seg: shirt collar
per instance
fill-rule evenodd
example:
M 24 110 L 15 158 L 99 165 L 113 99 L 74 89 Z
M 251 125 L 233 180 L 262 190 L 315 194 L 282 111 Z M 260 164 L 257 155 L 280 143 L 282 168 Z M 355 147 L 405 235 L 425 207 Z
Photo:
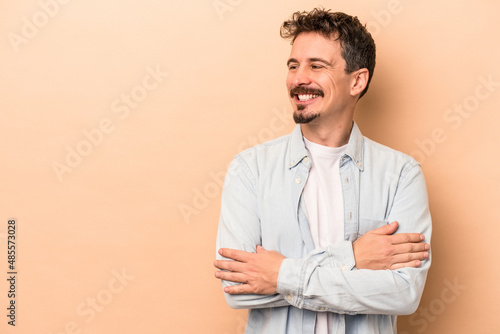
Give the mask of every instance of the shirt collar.
M 347 148 L 344 157 L 346 156 L 350 157 L 357 167 L 362 171 L 364 170 L 363 157 L 363 144 L 364 138 L 357 125 L 353 120 L 353 125 L 350 136 Z
M 303 140 L 303 136 L 301 131 L 300 124 L 297 124 L 293 131 L 291 135 L 291 142 L 289 148 L 289 155 L 290 159 L 289 164 L 289 168 L 295 167 L 298 163 L 302 161 L 303 158 L 307 157 L 307 151 Z
M 346 151 L 342 159 L 344 162 L 345 157 L 349 157 L 362 172 L 364 168 L 363 161 L 363 137 L 356 123 L 354 121 L 352 128 Z M 289 155 L 290 159 L 289 164 L 289 168 L 293 168 L 307 156 L 307 151 L 303 140 L 303 136 L 301 131 L 300 124 L 297 124 L 291 135 L 291 142 L 289 148 Z

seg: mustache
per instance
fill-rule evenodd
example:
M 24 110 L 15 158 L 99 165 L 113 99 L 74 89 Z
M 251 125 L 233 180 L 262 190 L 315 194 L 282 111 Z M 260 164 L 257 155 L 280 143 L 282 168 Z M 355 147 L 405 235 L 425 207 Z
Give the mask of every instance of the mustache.
M 322 97 L 324 96 L 324 94 L 322 90 L 320 89 L 308 87 L 298 86 L 297 87 L 293 87 L 290 91 L 290 97 L 294 98 L 294 95 L 301 94 L 307 94 L 318 95 Z

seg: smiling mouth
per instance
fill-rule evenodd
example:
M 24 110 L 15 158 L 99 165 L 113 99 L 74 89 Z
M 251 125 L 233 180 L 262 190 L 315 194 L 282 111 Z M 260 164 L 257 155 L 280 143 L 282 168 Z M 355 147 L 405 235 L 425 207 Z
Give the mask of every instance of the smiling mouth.
M 299 101 L 302 102 L 306 102 L 314 99 L 320 96 L 319 94 L 295 94 L 295 98 Z
M 305 87 L 297 86 L 299 87 L 295 87 L 290 90 L 290 96 L 297 102 L 305 103 L 311 101 L 312 101 L 319 97 L 323 97 L 324 95 L 322 90 L 315 88 L 309 87 Z

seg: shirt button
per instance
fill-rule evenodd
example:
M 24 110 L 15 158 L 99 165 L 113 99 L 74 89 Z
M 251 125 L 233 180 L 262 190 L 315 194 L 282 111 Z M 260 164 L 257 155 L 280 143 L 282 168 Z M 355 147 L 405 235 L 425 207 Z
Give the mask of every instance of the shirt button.
M 346 271 L 347 269 L 346 265 L 342 265 L 342 267 L 341 267 L 343 271 Z
M 319 310 L 322 311 L 326 310 L 325 307 L 320 307 Z
M 301 182 L 301 179 L 298 178 L 294 181 L 298 184 L 302 183 Z
M 294 164 L 293 160 L 291 163 L 290 161 L 290 166 L 293 166 Z
M 289 293 L 286 297 L 286 298 L 287 301 L 291 301 L 292 299 L 292 297 Z
M 306 156 L 303 160 L 303 161 L 307 163 L 309 160 Z

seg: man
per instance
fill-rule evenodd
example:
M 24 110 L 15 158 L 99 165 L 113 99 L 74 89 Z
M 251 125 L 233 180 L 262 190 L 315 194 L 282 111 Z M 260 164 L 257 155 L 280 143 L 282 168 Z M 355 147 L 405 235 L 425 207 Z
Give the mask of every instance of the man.
M 287 63 L 289 71 L 286 82 L 297 125 L 291 134 L 254 147 L 237 155 L 229 168 L 224 185 L 217 243 L 218 253 L 216 277 L 222 281 L 227 302 L 232 308 L 250 308 L 246 329 L 246 333 L 396 333 L 396 315 L 413 313 L 418 306 L 430 264 L 429 247 L 431 224 L 425 183 L 419 164 L 412 158 L 363 137 L 353 119 L 354 109 L 359 98 L 367 91 L 375 66 L 375 45 L 371 36 L 356 17 L 320 9 L 309 12 L 296 12 L 281 28 L 282 37 L 291 39 L 292 49 Z

